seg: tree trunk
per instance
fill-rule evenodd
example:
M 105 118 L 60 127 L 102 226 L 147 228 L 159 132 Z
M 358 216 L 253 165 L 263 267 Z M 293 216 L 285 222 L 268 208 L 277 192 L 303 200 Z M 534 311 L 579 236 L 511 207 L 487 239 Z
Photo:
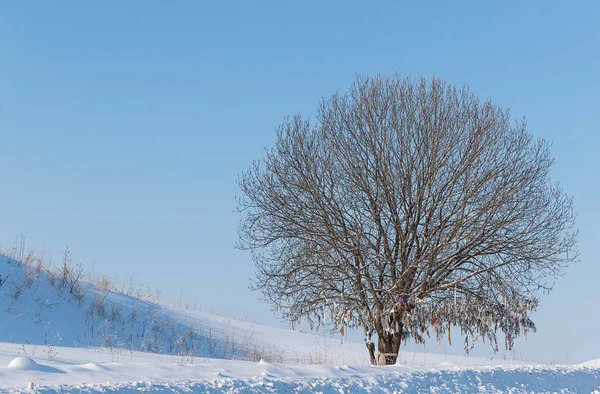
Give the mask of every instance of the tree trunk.
M 369 352 L 370 359 L 371 365 L 377 365 L 377 361 L 375 355 L 375 346 L 373 342 L 369 340 L 369 341 L 366 342 L 366 346 Z
M 396 363 L 399 350 L 401 342 L 401 329 L 399 332 L 395 332 L 390 334 L 386 333 L 378 334 L 378 365 L 392 365 Z

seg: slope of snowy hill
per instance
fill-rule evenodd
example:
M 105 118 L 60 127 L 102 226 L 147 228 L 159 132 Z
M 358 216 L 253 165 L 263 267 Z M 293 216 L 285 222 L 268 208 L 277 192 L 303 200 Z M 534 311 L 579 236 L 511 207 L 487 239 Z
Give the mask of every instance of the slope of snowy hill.
M 153 300 L 124 294 L 117 291 L 81 280 L 72 293 L 69 284 L 62 286 L 61 272 L 55 273 L 43 270 L 36 271 L 35 263 L 23 263 L 0 256 L 0 341 L 33 347 L 99 347 L 109 349 L 113 356 L 113 361 L 118 361 L 122 354 L 137 351 L 191 357 L 206 357 L 227 359 L 260 360 L 294 363 L 304 363 L 327 362 L 364 363 L 369 361 L 363 344 L 348 343 L 341 346 L 339 339 L 327 338 L 240 321 L 195 310 L 170 305 Z
M 547 366 L 476 358 L 403 352 L 396 366 L 370 367 L 364 345 L 330 338 L 255 324 L 165 304 L 133 291 L 129 295 L 116 291 L 104 281 L 86 282 L 74 265 L 51 271 L 33 257 L 26 257 L 22 263 L 2 256 L 0 262 L 0 392 L 11 392 L 308 392 L 334 393 L 382 392 L 593 392 L 600 389 L 600 365 L 597 361 L 571 366 Z

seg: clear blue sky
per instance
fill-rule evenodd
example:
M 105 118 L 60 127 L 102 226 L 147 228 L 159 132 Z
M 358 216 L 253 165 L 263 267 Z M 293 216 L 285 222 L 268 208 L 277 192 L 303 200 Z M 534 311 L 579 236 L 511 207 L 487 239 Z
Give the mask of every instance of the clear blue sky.
M 468 84 L 476 93 L 512 110 L 515 117 L 527 116 L 530 132 L 554 142 L 553 153 L 557 160 L 554 176 L 574 198 L 579 217 L 581 262 L 568 270 L 551 295 L 543 297 L 537 317 L 538 333 L 519 345 L 518 355 L 531 360 L 564 362 L 600 358 L 599 305 L 600 186 L 598 149 L 600 144 L 600 2 L 521 1 L 483 2 L 248 2 L 78 1 L 44 2 L 0 2 L 0 244 L 9 244 L 16 234 L 27 233 L 30 244 L 57 258 L 67 244 L 76 260 L 107 274 L 133 275 L 151 287 L 161 286 L 166 298 L 198 298 L 205 308 L 223 309 L 236 316 L 247 309 L 260 320 L 274 322 L 268 307 L 246 288 L 254 270 L 249 254 L 234 249 L 239 218 L 235 211 L 236 177 L 274 141 L 274 128 L 287 113 L 312 115 L 321 97 L 346 90 L 358 74 L 435 75 L 454 84 Z

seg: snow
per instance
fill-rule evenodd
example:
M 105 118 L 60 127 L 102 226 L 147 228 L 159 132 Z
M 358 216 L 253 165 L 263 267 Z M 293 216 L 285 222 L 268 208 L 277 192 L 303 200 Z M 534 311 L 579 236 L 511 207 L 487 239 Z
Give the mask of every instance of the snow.
M 0 342 L 0 377 L 0 392 L 81 393 L 112 392 L 135 393 L 171 392 L 206 393 L 230 392 L 239 393 L 287 392 L 300 393 L 444 393 L 467 392 L 501 393 L 542 392 L 585 393 L 600 391 L 600 359 L 577 365 L 538 365 L 515 361 L 401 351 L 397 366 L 370 367 L 366 349 L 363 343 L 341 342 L 339 337 L 330 338 L 255 324 L 162 303 L 96 287 L 89 283 L 81 284 L 86 297 L 80 301 L 51 283 L 44 271 L 30 281 L 31 274 L 20 263 L 0 258 L 0 275 L 8 280 L 0 286 Z M 191 340 L 193 352 L 182 351 L 181 340 Z M 92 306 L 105 308 L 106 314 L 90 314 Z M 155 353 L 145 351 L 150 342 Z
M 18 357 L 14 359 L 8 364 L 8 368 L 12 369 L 21 370 L 36 370 L 40 367 L 39 366 L 35 361 L 30 358 L 26 357 Z
M 196 359 L 182 364 L 180 357 L 138 353 L 134 353 L 132 361 L 113 363 L 104 361 L 110 356 L 100 349 L 85 349 L 61 348 L 62 362 L 51 362 L 22 357 L 11 359 L 15 352 L 10 350 L 12 344 L 0 344 L 0 365 L 14 364 L 15 360 L 24 368 L 0 367 L 0 391 L 13 392 L 23 391 L 32 383 L 35 391 L 44 393 L 65 392 L 78 393 L 113 392 L 222 392 L 256 393 L 263 392 L 304 392 L 341 393 L 393 392 L 404 393 L 487 392 L 492 393 L 551 392 L 580 393 L 600 390 L 600 369 L 581 366 L 526 366 L 522 365 L 486 366 L 467 366 L 441 362 L 436 366 L 399 365 L 384 367 L 341 365 L 291 365 L 255 362 L 209 359 Z M 434 363 L 444 357 L 428 355 L 428 364 Z

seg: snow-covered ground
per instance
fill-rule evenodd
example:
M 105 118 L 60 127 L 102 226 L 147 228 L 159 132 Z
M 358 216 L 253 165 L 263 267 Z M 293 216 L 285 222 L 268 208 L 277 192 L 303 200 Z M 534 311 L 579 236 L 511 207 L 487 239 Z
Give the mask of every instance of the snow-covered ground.
M 370 367 L 364 344 L 351 342 L 256 324 L 169 305 L 149 298 L 120 293 L 113 289 L 86 282 L 80 284 L 79 296 L 74 296 L 68 287 L 60 288 L 61 279 L 47 271 L 35 269 L 35 260 L 24 264 L 0 257 L 0 388 L 0 392 L 147 392 L 226 392 L 249 393 L 275 392 L 338 393 L 387 393 L 524 392 L 600 393 L 600 361 L 564 366 L 537 365 L 512 361 L 408 352 L 402 352 L 397 366 Z
M 200 358 L 183 360 L 179 357 L 142 353 L 133 353 L 120 363 L 106 362 L 110 357 L 106 350 L 90 349 L 58 348 L 62 361 L 49 362 L 41 355 L 31 358 L 18 357 L 18 347 L 14 344 L 0 344 L 0 371 L 0 392 L 40 392 L 44 393 L 63 392 L 75 393 L 110 392 L 188 392 L 193 393 L 220 392 L 253 393 L 271 392 L 304 393 L 454 393 L 462 392 L 501 393 L 559 392 L 564 393 L 590 393 L 600 389 L 600 369 L 595 365 L 558 366 L 512 365 L 497 366 L 473 365 L 485 360 L 442 361 L 441 356 L 421 355 L 426 361 L 423 366 L 405 365 L 381 367 L 342 365 L 283 365 L 267 363 Z

